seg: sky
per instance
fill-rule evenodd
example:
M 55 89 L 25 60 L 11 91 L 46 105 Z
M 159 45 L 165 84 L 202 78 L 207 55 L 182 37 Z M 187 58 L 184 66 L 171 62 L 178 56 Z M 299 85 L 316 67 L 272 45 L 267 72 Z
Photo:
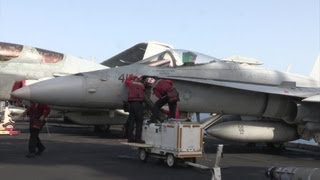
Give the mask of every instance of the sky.
M 320 0 L 261 0 L 257 1 L 253 0 L 161 0 L 157 1 L 149 0 L 34 0 L 0 0 L 0 41 L 28 45 L 64 53 L 88 59 L 95 59 L 100 62 L 140 42 L 157 41 L 172 45 L 176 48 L 194 50 L 215 57 L 220 58 L 237 55 L 255 58 L 263 62 L 267 68 L 284 71 L 291 65 L 291 72 L 308 75 L 320 51 Z

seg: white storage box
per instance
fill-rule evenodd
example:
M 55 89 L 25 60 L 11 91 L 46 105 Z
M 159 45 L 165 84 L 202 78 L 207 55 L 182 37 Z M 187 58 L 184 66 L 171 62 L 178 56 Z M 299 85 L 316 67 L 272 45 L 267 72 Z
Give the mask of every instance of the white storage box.
M 155 123 L 148 124 L 144 122 L 142 133 L 142 138 L 148 145 L 152 145 L 151 152 L 152 153 L 164 155 L 168 153 L 172 153 L 175 157 L 182 158 L 187 158 L 200 157 L 202 156 L 203 140 L 203 129 L 199 123 L 187 122 L 181 122 L 173 120 L 168 122 L 155 124 Z

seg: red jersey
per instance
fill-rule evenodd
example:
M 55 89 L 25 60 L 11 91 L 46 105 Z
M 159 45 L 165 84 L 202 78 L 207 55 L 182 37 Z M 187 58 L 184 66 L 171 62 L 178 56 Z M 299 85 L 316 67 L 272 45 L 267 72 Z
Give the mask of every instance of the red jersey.
M 127 78 L 129 79 L 126 79 L 125 83 L 128 88 L 128 102 L 137 101 L 144 101 L 144 92 L 145 88 L 143 83 L 131 80 L 133 79 L 131 78 Z
M 30 127 L 40 129 L 44 126 L 46 122 L 45 120 L 41 121 L 40 118 L 42 116 L 46 117 L 48 116 L 50 112 L 50 108 L 47 105 L 35 103 L 33 103 L 27 108 L 27 112 L 26 112 L 29 117 L 30 125 Z
M 161 79 L 157 81 L 155 87 L 153 89 L 155 95 L 159 98 L 163 97 L 163 96 L 167 95 L 167 92 L 173 88 L 173 82 L 171 80 L 167 80 Z

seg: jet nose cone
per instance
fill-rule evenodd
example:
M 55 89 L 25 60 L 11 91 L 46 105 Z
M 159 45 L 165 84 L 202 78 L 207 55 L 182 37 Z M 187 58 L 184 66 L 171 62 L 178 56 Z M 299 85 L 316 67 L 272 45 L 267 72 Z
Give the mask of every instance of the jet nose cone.
M 73 106 L 81 103 L 84 96 L 83 93 L 83 78 L 76 76 L 66 76 L 64 77 L 60 77 L 46 80 L 29 85 L 29 90 L 20 90 L 24 92 L 19 92 L 20 88 L 17 92 L 11 93 L 15 96 L 39 103 L 52 105 L 63 106 Z
M 23 87 L 19 89 L 18 89 L 11 93 L 12 96 L 23 99 L 30 100 L 31 94 L 30 88 L 26 86 L 27 87 Z

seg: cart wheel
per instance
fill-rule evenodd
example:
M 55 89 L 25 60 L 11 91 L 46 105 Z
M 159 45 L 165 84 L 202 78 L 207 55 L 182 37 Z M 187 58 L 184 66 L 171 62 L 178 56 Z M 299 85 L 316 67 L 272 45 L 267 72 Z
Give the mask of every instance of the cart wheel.
M 146 162 L 148 158 L 148 154 L 145 149 L 141 148 L 139 150 L 139 159 L 144 162 Z
M 173 167 L 174 166 L 176 162 L 176 158 L 171 154 L 168 154 L 166 158 L 166 162 L 169 167 Z

